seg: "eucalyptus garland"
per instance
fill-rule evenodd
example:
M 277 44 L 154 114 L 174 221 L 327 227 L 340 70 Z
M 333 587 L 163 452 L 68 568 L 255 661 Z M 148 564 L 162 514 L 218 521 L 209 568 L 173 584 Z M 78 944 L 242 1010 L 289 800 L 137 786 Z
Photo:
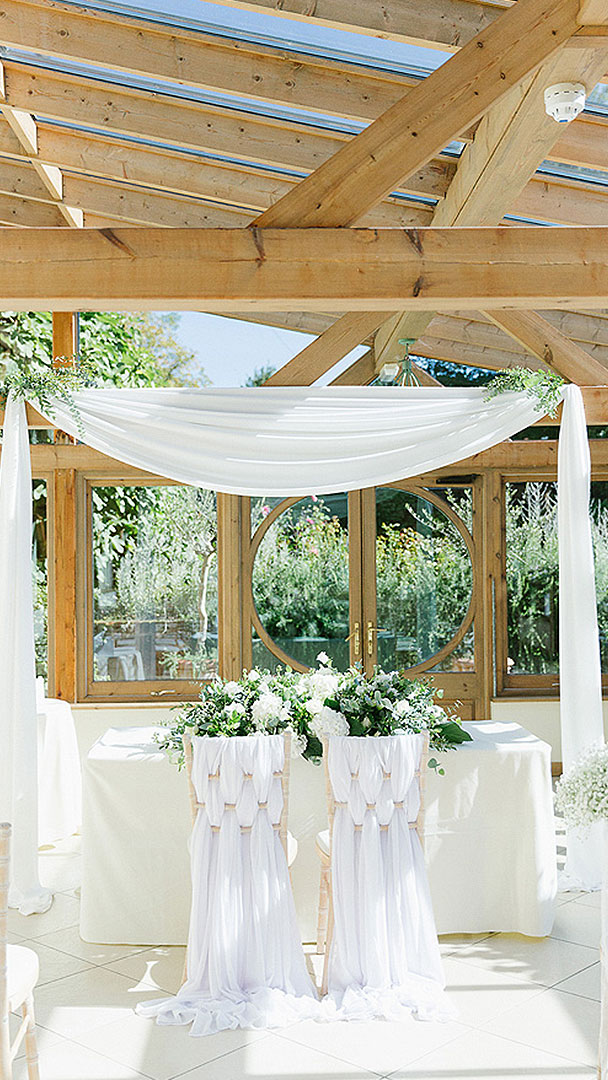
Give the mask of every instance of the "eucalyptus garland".
M 4 377 L 0 383 L 0 405 L 5 406 L 10 393 L 33 404 L 37 405 L 44 416 L 54 420 L 57 401 L 64 404 L 73 418 L 81 435 L 83 434 L 80 415 L 73 396 L 74 392 L 93 384 L 93 366 L 84 358 L 78 357 L 68 362 L 67 358 L 58 357 L 57 360 L 64 361 L 60 366 L 34 370 L 28 370 L 11 360 L 7 362 Z
M 550 370 L 533 371 L 522 367 L 515 367 L 499 373 L 484 389 L 484 400 L 489 400 L 507 392 L 525 392 L 527 396 L 536 399 L 535 411 L 544 416 L 555 417 L 558 407 L 562 400 L 561 391 L 566 382 L 556 373 Z

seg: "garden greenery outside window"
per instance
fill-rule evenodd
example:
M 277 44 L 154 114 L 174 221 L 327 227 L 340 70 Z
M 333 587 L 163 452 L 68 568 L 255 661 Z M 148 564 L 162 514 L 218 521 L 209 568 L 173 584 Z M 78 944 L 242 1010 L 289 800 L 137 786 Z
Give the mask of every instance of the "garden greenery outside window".
M 217 515 L 215 493 L 201 489 L 169 484 L 134 485 L 93 483 L 89 485 L 90 574 L 91 614 L 90 618 L 89 683 L 107 692 L 113 685 L 121 697 L 130 684 L 141 689 L 177 685 L 212 677 L 218 670 Z
M 505 489 L 506 569 L 507 593 L 507 640 L 506 685 L 543 685 L 555 692 L 558 684 L 559 662 L 559 580 L 557 514 L 557 484 L 553 481 L 507 482 Z M 604 480 L 592 481 L 590 503 L 594 554 L 602 671 L 608 673 L 608 482 Z

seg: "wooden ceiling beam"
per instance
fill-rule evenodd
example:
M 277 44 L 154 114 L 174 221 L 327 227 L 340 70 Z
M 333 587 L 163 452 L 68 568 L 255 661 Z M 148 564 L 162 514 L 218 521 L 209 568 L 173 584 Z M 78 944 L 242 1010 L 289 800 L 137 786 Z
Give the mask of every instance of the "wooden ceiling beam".
M 367 69 L 358 64 L 341 63 L 290 51 L 285 47 L 272 47 L 195 31 L 184 30 L 98 9 L 91 11 L 55 0 L 3 0 L 0 41 L 9 47 L 78 63 L 96 65 L 132 75 L 142 76 L 198 88 L 318 111 L 320 101 L 324 112 L 367 120 L 371 109 L 377 117 L 417 81 L 411 77 Z
M 513 337 L 547 366 L 569 380 L 580 385 L 600 385 L 608 382 L 608 369 L 570 340 L 566 338 L 534 311 L 512 312 L 507 310 L 502 312 L 487 312 L 488 316 L 502 329 Z
M 348 134 L 326 130 L 230 109 L 224 110 L 193 101 L 114 86 L 62 72 L 27 67 L 10 61 L 3 62 L 6 101 L 16 108 L 31 110 L 36 115 L 123 135 L 163 141 L 175 147 L 222 153 L 265 164 L 312 171 L 353 137 Z M 584 113 L 561 132 L 551 154 L 554 159 L 565 163 L 603 169 L 608 157 L 608 121 Z M 444 183 L 443 170 L 450 175 L 456 165 L 440 158 L 432 162 L 439 186 Z M 43 156 L 49 147 L 39 126 L 39 136 Z M 371 120 L 377 115 L 378 109 L 369 106 L 364 119 Z M 410 187 L 418 182 L 415 176 L 406 180 Z M 0 146 L 10 154 L 11 148 L 0 140 Z M 321 73 L 319 94 L 323 95 L 323 77 Z M 432 179 L 427 171 L 425 186 Z M 400 86 L 395 93 L 395 100 L 399 98 Z M 432 186 L 428 193 L 438 193 Z
M 464 150 L 457 172 L 445 198 L 437 207 L 432 224 L 439 226 L 490 224 L 500 221 L 529 185 L 530 178 L 549 153 L 558 133 L 558 126 L 546 113 L 544 106 L 544 88 L 553 81 L 560 81 L 564 78 L 577 78 L 594 85 L 605 63 L 605 48 L 578 52 L 568 47 L 544 64 L 486 113 L 478 127 L 474 141 Z M 399 340 L 405 338 L 419 338 L 425 329 L 421 316 L 404 313 L 388 321 L 377 334 L 375 347 L 377 369 L 400 352 Z M 434 314 L 429 311 L 427 325 Z
M 3 105 L 2 114 L 12 133 L 21 147 L 27 160 L 31 165 L 41 182 L 43 187 L 55 203 L 70 227 L 83 227 L 83 212 L 69 205 L 64 199 L 63 178 L 61 170 L 55 165 L 41 162 L 39 158 L 37 124 L 31 113 Z
M 497 363 L 488 363 L 489 367 L 513 366 L 506 361 L 510 353 L 514 357 L 514 363 L 522 363 L 526 357 L 522 354 L 521 344 L 494 324 L 487 321 L 482 322 L 471 318 L 461 317 L 456 318 L 451 315 L 436 315 L 421 338 L 416 343 L 416 351 L 421 355 L 444 359 L 449 357 L 420 350 L 437 348 L 437 342 L 459 346 L 462 350 L 462 355 L 466 355 L 466 349 L 487 352 L 490 357 L 496 357 Z M 558 321 L 559 317 L 569 314 L 562 312 L 539 313 L 563 334 L 572 339 L 590 355 L 608 368 L 608 342 L 601 344 L 577 339 L 577 335 L 564 329 L 564 325 L 574 328 L 576 324 L 569 324 Z M 595 336 L 600 337 L 599 330 Z
M 479 309 L 562 307 L 605 308 L 608 292 L 607 227 L 562 229 L 438 228 L 411 230 L 323 229 L 167 229 L 138 227 L 115 230 L 0 230 L 0 299 L 4 309 L 84 310 L 206 310 L 218 312 L 248 309 L 366 311 Z
M 346 355 L 376 330 L 386 317 L 384 312 L 360 312 L 352 315 L 349 320 L 339 320 L 266 380 L 265 385 L 310 385 L 334 366 L 333 356 L 337 350 L 342 357 Z
M 259 227 L 287 228 L 296 220 L 300 227 L 351 225 L 386 196 L 404 177 L 412 174 L 443 149 L 448 142 L 473 123 L 558 51 L 576 29 L 577 0 L 526 0 L 505 12 L 498 20 L 406 95 L 258 219 Z

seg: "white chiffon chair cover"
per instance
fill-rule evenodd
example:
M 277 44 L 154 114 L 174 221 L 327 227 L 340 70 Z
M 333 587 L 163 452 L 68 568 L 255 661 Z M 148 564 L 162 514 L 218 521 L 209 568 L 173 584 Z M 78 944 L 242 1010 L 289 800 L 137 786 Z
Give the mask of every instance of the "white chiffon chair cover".
M 191 839 L 192 905 L 187 956 L 187 980 L 175 997 L 138 1005 L 140 1015 L 156 1016 L 158 1024 L 192 1024 L 191 1035 L 207 1035 L 229 1028 L 279 1027 L 317 1015 L 319 1007 L 312 982 L 308 975 L 297 925 L 286 857 L 278 831 L 283 802 L 280 774 L 284 763 L 284 741 L 280 734 L 256 737 L 194 737 L 192 779 L 199 807 Z
M 329 961 L 327 1006 L 340 1019 L 400 1018 L 413 1011 L 419 1019 L 450 1019 L 456 1014 L 444 993 L 445 984 L 421 844 L 413 824 L 420 806 L 419 768 L 423 746 L 423 735 L 377 737 L 331 737 L 328 746 L 328 766 L 335 807 L 331 847 L 334 929 Z

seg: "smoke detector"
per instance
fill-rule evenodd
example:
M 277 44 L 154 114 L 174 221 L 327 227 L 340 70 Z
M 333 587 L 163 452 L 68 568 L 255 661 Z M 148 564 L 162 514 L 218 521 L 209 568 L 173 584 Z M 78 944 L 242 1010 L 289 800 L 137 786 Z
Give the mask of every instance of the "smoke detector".
M 582 83 L 560 83 L 548 87 L 544 92 L 545 107 L 547 114 L 559 123 L 566 123 L 574 119 L 583 111 L 586 101 L 586 89 Z

